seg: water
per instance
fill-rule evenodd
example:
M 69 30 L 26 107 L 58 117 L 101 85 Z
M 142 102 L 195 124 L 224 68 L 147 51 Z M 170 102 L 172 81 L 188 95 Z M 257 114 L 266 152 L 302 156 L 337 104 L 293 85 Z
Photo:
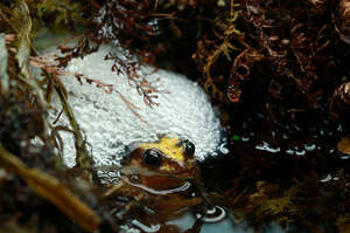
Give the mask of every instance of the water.
M 200 233 L 253 233 L 255 232 L 254 228 L 250 227 L 245 221 L 236 221 L 233 215 L 229 215 L 224 218 L 220 220 L 215 222 L 211 222 L 203 223 L 201 228 Z M 166 225 L 174 225 L 178 227 L 183 232 L 190 229 L 195 222 L 195 218 L 192 214 L 187 212 L 178 218 L 167 222 Z M 132 226 L 127 226 L 125 225 L 120 229 L 124 232 L 128 233 L 137 232 L 142 232 L 138 230 L 140 229 L 146 232 L 157 232 L 160 228 L 159 224 L 149 226 L 137 220 L 132 220 Z M 262 229 L 261 233 L 284 233 L 287 232 L 278 225 L 274 223 L 269 223 Z

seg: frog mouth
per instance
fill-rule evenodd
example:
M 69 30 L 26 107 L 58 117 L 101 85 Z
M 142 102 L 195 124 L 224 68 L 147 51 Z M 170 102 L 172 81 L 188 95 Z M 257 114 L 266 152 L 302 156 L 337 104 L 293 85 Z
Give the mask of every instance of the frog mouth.
M 163 189 L 159 189 L 146 184 L 141 182 L 137 182 L 137 179 L 135 179 L 135 174 L 133 174 L 133 179 L 134 181 L 124 174 L 121 174 L 121 172 L 118 172 L 118 175 L 122 181 L 131 186 L 134 187 L 138 188 L 147 192 L 151 194 L 158 195 L 166 195 L 183 192 L 187 191 L 192 186 L 191 182 L 187 181 L 184 180 L 179 178 L 178 181 L 182 181 L 181 184 L 177 185 L 176 186 Z M 171 178 L 168 176 L 160 176 L 167 179 Z M 150 175 L 150 179 L 155 179 L 155 177 Z M 141 176 L 144 178 L 144 175 Z
M 147 177 L 150 179 L 158 177 L 159 178 L 163 178 L 163 180 L 176 180 L 184 182 L 185 181 L 190 181 L 195 179 L 198 172 L 196 168 L 191 169 L 187 170 L 179 169 L 182 171 L 177 171 L 173 170 L 172 172 L 168 172 L 168 170 L 150 169 L 150 168 L 146 166 L 142 166 L 139 164 L 134 165 L 136 164 L 130 165 L 130 164 L 126 167 L 122 167 L 119 171 L 120 178 L 125 177 Z

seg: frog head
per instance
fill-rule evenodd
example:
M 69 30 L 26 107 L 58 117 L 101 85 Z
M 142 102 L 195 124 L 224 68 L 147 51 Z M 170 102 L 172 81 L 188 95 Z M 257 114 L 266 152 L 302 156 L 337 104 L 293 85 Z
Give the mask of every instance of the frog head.
M 127 155 L 123 162 L 124 167 L 122 171 L 124 177 L 126 177 L 130 182 L 135 183 L 154 189 L 167 189 L 177 187 L 193 179 L 197 179 L 199 175 L 199 171 L 197 162 L 195 158 L 195 145 L 187 139 L 182 139 L 179 137 L 174 137 L 164 136 L 159 141 L 147 143 L 141 143 L 134 146 L 135 148 L 131 153 Z

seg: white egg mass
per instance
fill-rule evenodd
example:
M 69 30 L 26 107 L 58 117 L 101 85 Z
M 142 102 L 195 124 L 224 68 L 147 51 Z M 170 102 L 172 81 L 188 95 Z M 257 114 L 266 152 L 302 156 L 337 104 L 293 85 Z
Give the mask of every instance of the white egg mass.
M 117 56 L 123 56 L 117 50 L 108 45 L 102 45 L 98 51 L 82 58 L 75 58 L 69 64 L 66 71 L 79 73 L 87 77 L 112 86 L 114 91 L 107 93 L 102 87 L 97 87 L 96 82 L 90 84 L 83 78 L 80 83 L 75 77 L 69 76 L 60 77 L 68 92 L 68 99 L 88 145 L 90 145 L 94 162 L 98 166 L 119 165 L 122 158 L 125 154 L 129 145 L 140 142 L 150 142 L 159 140 L 159 135 L 174 134 L 188 139 L 195 144 L 196 151 L 195 155 L 198 160 L 202 160 L 209 156 L 216 156 L 224 142 L 221 125 L 216 113 L 211 104 L 208 96 L 200 86 L 183 75 L 160 69 L 156 70 L 149 66 L 142 66 L 137 72 L 149 82 L 156 81 L 152 83 L 158 91 L 154 100 L 158 105 L 150 106 L 144 103 L 144 98 L 129 81 L 125 74 L 112 71 L 113 60 L 105 60 L 106 54 L 111 53 Z M 73 136 L 69 133 L 61 133 L 63 144 L 64 163 L 71 167 L 75 165 L 75 149 Z M 69 125 L 67 118 L 62 114 L 57 124 Z M 50 112 L 50 118 L 57 119 L 57 113 Z M 56 110 L 61 110 L 58 104 Z

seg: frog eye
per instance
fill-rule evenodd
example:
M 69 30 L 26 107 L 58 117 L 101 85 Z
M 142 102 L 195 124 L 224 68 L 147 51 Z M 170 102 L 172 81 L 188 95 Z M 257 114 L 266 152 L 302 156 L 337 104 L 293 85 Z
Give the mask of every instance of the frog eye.
M 153 166 L 159 166 L 161 162 L 163 156 L 161 152 L 162 151 L 160 151 L 156 149 L 147 149 L 142 155 L 142 159 L 145 164 Z
M 189 157 L 192 157 L 194 155 L 195 149 L 195 145 L 187 139 L 186 139 L 182 142 L 185 154 Z

